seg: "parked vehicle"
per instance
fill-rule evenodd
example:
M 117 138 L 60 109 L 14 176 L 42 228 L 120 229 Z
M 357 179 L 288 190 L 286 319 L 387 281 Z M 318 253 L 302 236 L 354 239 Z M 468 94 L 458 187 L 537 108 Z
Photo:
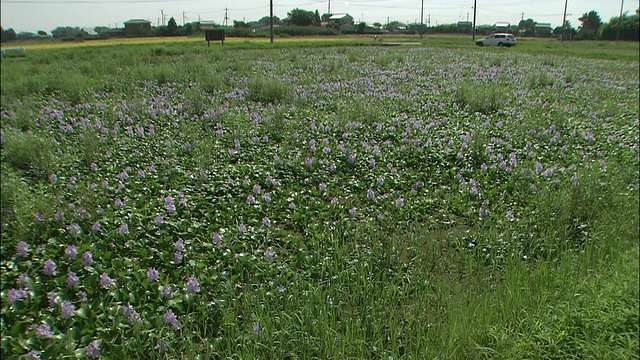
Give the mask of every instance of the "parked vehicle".
M 517 41 L 513 34 L 507 33 L 495 33 L 484 38 L 476 41 L 476 45 L 481 46 L 504 46 L 509 47 L 517 45 Z

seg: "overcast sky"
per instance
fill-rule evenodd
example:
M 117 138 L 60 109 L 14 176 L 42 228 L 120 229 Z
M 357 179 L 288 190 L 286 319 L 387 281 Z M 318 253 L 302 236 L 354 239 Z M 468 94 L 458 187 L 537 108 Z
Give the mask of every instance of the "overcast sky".
M 222 25 L 226 11 L 229 25 L 235 20 L 253 21 L 269 15 L 269 0 L 172 0 L 1 0 L 1 24 L 4 29 L 13 28 L 16 32 L 44 30 L 48 33 L 59 26 L 93 27 L 97 26 L 122 27 L 124 21 L 135 18 L 147 19 L 155 25 L 165 17 L 164 24 L 173 16 L 180 26 L 185 21 L 212 20 Z M 274 15 L 284 18 L 291 9 L 298 8 L 325 13 L 330 9 L 332 13 L 348 13 L 357 21 L 386 23 L 387 19 L 405 22 L 420 22 L 421 0 L 352 0 L 346 1 L 274 0 Z M 533 18 L 536 22 L 550 22 L 553 27 L 561 25 L 565 0 L 477 0 L 477 24 L 493 24 L 497 22 L 509 22 L 516 25 L 521 19 Z M 424 22 L 433 25 L 473 19 L 473 0 L 424 0 Z M 578 18 L 586 12 L 596 9 L 604 22 L 619 14 L 622 0 L 568 0 L 567 17 L 576 28 L 579 24 Z M 623 10 L 633 14 L 638 7 L 640 0 L 625 0 Z

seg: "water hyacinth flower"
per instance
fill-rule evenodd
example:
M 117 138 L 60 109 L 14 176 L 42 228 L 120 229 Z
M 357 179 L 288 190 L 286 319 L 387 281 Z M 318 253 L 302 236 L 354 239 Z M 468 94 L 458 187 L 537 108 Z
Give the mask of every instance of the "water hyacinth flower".
M 52 292 L 48 294 L 48 298 L 49 306 L 52 308 L 54 308 L 59 297 L 58 297 L 57 293 L 53 292 Z
M 505 217 L 508 221 L 512 221 L 514 219 L 514 215 L 512 211 L 508 211 Z
M 401 196 L 400 198 L 396 199 L 395 204 L 396 207 L 398 208 L 402 208 L 404 205 L 404 200 Z
M 155 225 L 158 226 L 162 225 L 164 222 L 163 218 L 161 218 L 163 217 L 159 215 L 155 217 L 154 220 Z
M 266 226 L 270 226 L 271 224 L 271 222 L 269 218 L 267 217 L 265 217 L 262 219 L 262 223 Z
M 331 204 L 338 204 L 339 201 L 337 197 L 335 196 L 334 196 L 331 201 Z
M 63 301 L 61 304 L 61 314 L 63 319 L 67 319 L 75 315 L 75 308 L 71 302 L 69 301 Z
M 16 244 L 16 247 L 18 255 L 23 257 L 27 257 L 29 253 L 29 247 L 27 243 L 23 241 L 20 241 L 20 242 Z
M 222 237 L 220 234 L 216 233 L 213 236 L 213 242 L 216 246 L 218 249 L 222 247 Z
M 378 187 L 382 187 L 384 184 L 384 178 L 381 176 L 379 176 L 376 181 L 376 183 Z
M 135 311 L 130 303 L 127 304 L 127 305 L 123 307 L 123 313 L 128 319 L 129 324 L 132 325 L 138 320 L 140 319 L 140 314 Z
M 97 232 L 100 231 L 101 227 L 100 223 L 97 220 L 92 226 L 92 230 L 93 232 Z
M 271 198 L 269 193 L 265 193 L 264 195 L 263 193 L 262 199 L 265 203 L 269 203 L 271 202 Z
M 169 214 L 173 214 L 176 213 L 176 209 L 173 198 L 169 195 L 164 198 L 165 207 L 167 211 Z
M 177 264 L 181 263 L 183 256 L 181 252 L 180 251 L 176 251 L 174 254 L 174 259 L 173 259 L 176 264 Z
M 264 253 L 264 257 L 268 259 L 269 260 L 273 260 L 275 253 L 270 246 Z
M 351 217 L 355 217 L 356 215 L 356 209 L 357 208 L 353 207 L 349 210 L 349 214 Z
M 374 201 L 376 200 L 376 196 L 373 190 L 374 189 L 369 188 L 367 192 L 367 198 L 370 200 Z
M 69 228 L 69 232 L 72 237 L 76 238 L 80 235 L 81 231 L 81 229 L 79 225 L 77 223 L 73 223 Z
M 319 189 L 321 192 L 325 192 L 327 189 L 327 184 L 323 182 L 319 184 Z
M 79 279 L 75 272 L 69 272 L 66 281 L 67 286 L 71 288 L 75 287 L 79 285 Z
M 168 345 L 164 342 L 162 340 L 158 340 L 156 346 L 153 348 L 161 353 L 163 353 L 167 352 L 168 348 Z
M 261 327 L 260 326 L 259 322 L 254 322 L 252 326 L 253 330 L 256 334 L 260 334 L 262 331 Z
M 90 165 L 90 169 L 93 171 L 96 171 L 97 169 L 97 164 L 94 162 L 93 161 Z
M 100 276 L 100 286 L 105 287 L 103 288 L 108 288 L 112 286 L 113 286 L 113 281 L 106 273 L 102 273 Z
M 168 284 L 161 289 L 161 295 L 164 297 L 170 297 L 171 295 L 171 288 Z
M 196 278 L 194 277 L 190 277 L 187 284 L 187 292 L 191 294 L 195 294 L 201 291 L 200 290 L 199 284 Z
M 175 315 L 172 310 L 167 310 L 163 316 L 163 320 L 165 324 L 173 326 L 175 330 L 176 330 L 180 329 L 180 325 Z
M 71 260 L 75 260 L 77 256 L 78 253 L 76 248 L 72 245 L 69 245 L 65 250 L 65 257 L 66 257 Z
M 51 259 L 49 259 L 45 261 L 44 268 L 44 274 L 47 275 L 55 276 L 56 274 L 56 266 L 55 262 Z
M 100 353 L 99 340 L 95 340 L 85 347 L 86 356 L 90 358 L 98 358 L 100 357 Z
M 255 204 L 255 200 L 256 201 L 254 196 L 250 194 L 247 197 L 247 201 L 246 199 L 247 204 Z
M 242 234 L 242 233 L 246 232 L 246 225 L 243 223 L 241 223 L 238 227 L 238 232 Z
M 147 271 L 147 277 L 149 282 L 159 281 L 159 273 L 155 267 L 149 267 Z
M 80 299 L 85 302 L 88 300 L 87 295 L 87 293 L 83 291 L 79 291 L 77 294 Z
M 129 230 L 127 225 L 125 224 L 121 224 L 119 228 L 119 232 L 121 235 L 125 235 L 129 234 Z
M 7 299 L 10 305 L 21 299 L 26 298 L 28 294 L 25 290 L 21 289 L 10 289 L 7 294 Z
M 178 239 L 174 244 L 176 251 L 180 252 L 184 251 L 184 243 L 182 239 Z
M 35 337 L 39 337 L 50 338 L 53 334 L 52 329 L 51 331 L 51 326 L 47 324 L 42 324 L 37 328 Z
M 260 194 L 261 190 L 261 188 L 259 184 L 255 184 L 253 187 L 253 192 L 256 194 Z
M 83 266 L 87 266 L 87 267 L 91 265 L 93 261 L 92 258 L 92 253 L 89 251 L 85 251 L 87 252 L 84 252 L 81 258 L 81 262 Z

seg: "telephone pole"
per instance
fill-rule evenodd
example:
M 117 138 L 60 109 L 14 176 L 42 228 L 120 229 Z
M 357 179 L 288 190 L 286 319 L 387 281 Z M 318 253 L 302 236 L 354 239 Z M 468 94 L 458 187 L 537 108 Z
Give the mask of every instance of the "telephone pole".
M 163 10 L 161 8 L 162 21 L 163 26 L 165 22 L 165 16 Z
M 328 0 L 328 12 L 326 13 L 331 14 L 331 0 Z
M 621 3 L 621 4 L 618 27 L 616 41 L 617 43 L 619 40 L 620 34 L 623 20 L 622 15 L 623 17 L 623 12 L 624 0 L 622 0 Z
M 421 5 L 421 15 L 420 32 L 420 39 L 424 38 L 423 37 L 423 33 L 424 19 L 424 14 L 423 16 L 424 10 L 424 0 L 422 0 Z
M 270 43 L 273 43 L 274 41 L 273 22 L 273 0 L 270 0 Z
M 566 18 L 567 10 L 567 6 L 568 0 L 565 0 L 565 3 L 563 16 L 561 41 L 564 41 L 565 36 Z
M 475 41 L 476 20 L 477 7 L 477 3 L 476 0 L 474 0 L 473 13 L 473 19 L 472 36 L 472 40 Z

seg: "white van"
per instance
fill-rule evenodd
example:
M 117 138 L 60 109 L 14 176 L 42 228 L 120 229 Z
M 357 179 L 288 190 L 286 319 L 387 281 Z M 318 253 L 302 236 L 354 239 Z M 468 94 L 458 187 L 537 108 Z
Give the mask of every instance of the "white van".
M 504 46 L 508 47 L 515 46 L 517 42 L 513 34 L 507 33 L 495 33 L 484 38 L 476 41 L 476 45 L 481 46 Z

